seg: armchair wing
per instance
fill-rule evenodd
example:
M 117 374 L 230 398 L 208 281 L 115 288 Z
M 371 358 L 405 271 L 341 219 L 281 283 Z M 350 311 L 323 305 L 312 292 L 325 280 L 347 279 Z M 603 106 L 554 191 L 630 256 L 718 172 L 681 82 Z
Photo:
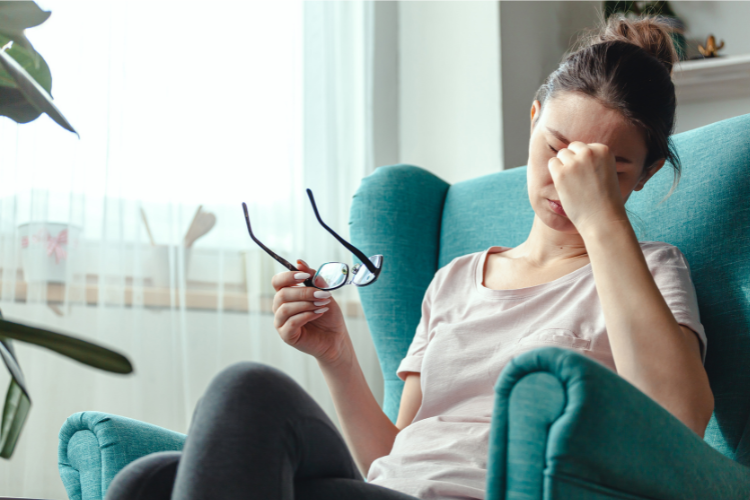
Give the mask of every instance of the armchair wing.
M 177 451 L 182 449 L 186 435 L 132 419 L 98 412 L 80 412 L 70 416 L 63 425 L 59 433 L 58 466 L 62 481 L 71 500 L 98 500 L 103 498 L 109 485 L 117 473 L 129 463 L 148 454 L 161 451 Z
M 425 291 L 438 268 L 439 246 L 443 208 L 450 184 L 424 169 L 412 165 L 400 164 L 376 168 L 374 173 L 364 178 L 352 201 L 350 212 L 350 235 L 352 243 L 368 255 L 384 254 L 383 269 L 378 282 L 373 286 L 359 288 L 359 295 L 380 363 L 384 381 L 383 411 L 395 425 L 404 382 L 396 376 L 396 370 L 408 349 L 421 316 L 421 305 Z
M 750 498 L 750 469 L 721 454 L 650 398 L 606 367 L 574 351 L 549 346 L 519 355 L 504 369 L 495 385 L 496 393 L 489 448 L 487 499 L 637 499 L 682 500 L 711 498 L 729 500 Z

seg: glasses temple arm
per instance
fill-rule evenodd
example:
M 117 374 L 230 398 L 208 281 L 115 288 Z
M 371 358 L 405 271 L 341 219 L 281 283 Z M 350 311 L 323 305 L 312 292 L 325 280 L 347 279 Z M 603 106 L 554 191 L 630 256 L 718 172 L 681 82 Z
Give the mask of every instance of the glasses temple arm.
M 280 263 L 284 266 L 291 271 L 298 271 L 298 269 L 296 268 L 286 260 L 279 256 L 268 248 L 260 241 L 255 237 L 252 231 L 247 208 L 246 204 L 243 202 L 242 204 L 248 230 L 251 237 L 257 244 L 271 256 Z
M 358 257 L 363 264 L 367 267 L 369 271 L 376 275 L 378 274 L 378 270 L 366 255 L 341 237 L 333 230 L 325 224 L 320 216 L 311 190 L 307 189 L 307 193 L 312 205 L 316 217 L 320 224 L 348 249 Z

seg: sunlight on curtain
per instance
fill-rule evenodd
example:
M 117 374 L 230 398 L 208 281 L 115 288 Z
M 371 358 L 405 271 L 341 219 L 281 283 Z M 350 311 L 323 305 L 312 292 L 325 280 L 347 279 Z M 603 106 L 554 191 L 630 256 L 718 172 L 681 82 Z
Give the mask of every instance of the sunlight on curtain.
M 313 267 L 327 261 L 353 262 L 351 255 L 317 223 L 303 189 L 312 188 L 323 219 L 347 240 L 350 199 L 364 176 L 372 171 L 370 109 L 371 5 L 357 2 L 217 2 L 192 5 L 166 1 L 74 2 L 69 0 L 37 2 L 52 14 L 48 21 L 26 34 L 51 68 L 55 102 L 81 135 L 80 141 L 45 116 L 23 126 L 0 117 L 0 307 L 5 318 L 41 325 L 104 344 L 127 354 L 136 369 L 132 376 L 119 376 L 97 371 L 42 349 L 15 344 L 32 395 L 32 411 L 11 462 L 0 461 L 0 495 L 66 498 L 57 470 L 57 434 L 66 417 L 80 411 L 101 411 L 125 416 L 186 433 L 194 405 L 211 379 L 221 368 L 242 360 L 259 361 L 280 368 L 297 380 L 339 424 L 326 384 L 314 359 L 283 343 L 273 327 L 271 275 L 285 270 L 256 246 L 248 236 L 240 203 L 247 202 L 256 237 L 291 262 L 301 257 Z M 377 399 L 382 397 L 382 377 L 354 286 L 333 292 L 345 312 L 358 357 Z M 216 216 L 216 225 L 189 249 L 183 239 L 199 207 Z

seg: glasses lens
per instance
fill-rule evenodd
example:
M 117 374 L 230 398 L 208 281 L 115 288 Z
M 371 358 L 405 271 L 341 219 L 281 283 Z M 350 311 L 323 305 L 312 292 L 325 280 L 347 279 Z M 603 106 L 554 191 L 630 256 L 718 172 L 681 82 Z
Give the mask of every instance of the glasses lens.
M 362 286 L 367 284 L 373 281 L 376 277 L 365 265 L 361 265 L 357 271 L 352 282 L 356 285 Z M 382 255 L 370 256 L 369 260 L 374 264 L 376 268 L 380 269 L 382 264 Z
M 348 265 L 344 263 L 334 262 L 324 264 L 318 269 L 313 282 L 316 287 L 323 289 L 329 289 L 341 286 L 346 280 L 348 273 Z

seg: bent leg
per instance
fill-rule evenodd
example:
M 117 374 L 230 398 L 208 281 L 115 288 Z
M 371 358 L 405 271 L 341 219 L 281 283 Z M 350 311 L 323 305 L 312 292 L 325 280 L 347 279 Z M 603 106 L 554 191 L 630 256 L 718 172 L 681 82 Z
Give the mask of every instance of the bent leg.
M 177 451 L 168 451 L 149 454 L 132 462 L 117 473 L 106 492 L 105 500 L 170 500 L 181 452 Z
M 420 500 L 410 495 L 377 485 L 358 480 L 342 478 L 318 478 L 299 481 L 295 483 L 295 500 L 415 500 Z
M 186 500 L 212 498 L 233 499 L 262 498 L 266 500 L 294 500 L 294 481 L 322 477 L 351 479 L 365 483 L 340 433 L 321 408 L 294 379 L 278 369 L 261 363 L 243 362 L 228 367 L 213 379 L 194 414 L 179 464 L 173 494 L 174 500 Z

